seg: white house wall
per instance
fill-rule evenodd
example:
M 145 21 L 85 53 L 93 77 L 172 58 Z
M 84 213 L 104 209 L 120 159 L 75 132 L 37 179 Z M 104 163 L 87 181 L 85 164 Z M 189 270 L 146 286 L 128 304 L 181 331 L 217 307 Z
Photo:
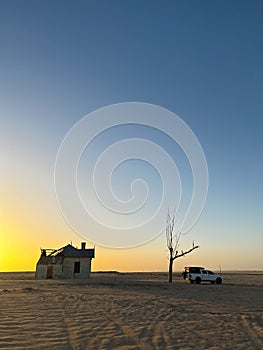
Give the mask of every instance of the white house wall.
M 37 265 L 36 270 L 36 279 L 46 279 L 47 273 L 47 265 Z
M 81 258 L 65 257 L 63 263 L 63 269 L 62 278 L 69 279 L 76 278 L 85 279 L 83 278 L 88 278 L 90 277 L 91 263 L 91 259 L 89 258 Z M 80 273 L 74 273 L 74 268 L 75 262 L 80 262 Z
M 58 279 L 62 278 L 67 279 L 84 279 L 90 277 L 91 265 L 91 258 L 84 257 L 82 258 L 68 257 L 64 257 L 62 264 L 37 264 L 36 269 L 36 279 L 47 279 L 47 276 L 49 267 L 53 267 L 53 271 L 52 278 L 54 279 Z M 80 262 L 80 273 L 74 273 L 74 268 L 75 262 Z
M 62 278 L 62 272 L 63 270 L 62 265 L 53 265 L 53 278 L 56 279 Z
M 63 278 L 62 277 L 62 265 L 51 264 L 49 265 L 37 265 L 36 270 L 36 279 L 47 279 L 47 276 L 48 266 L 52 266 L 53 268 L 53 274 L 52 278 L 55 279 Z

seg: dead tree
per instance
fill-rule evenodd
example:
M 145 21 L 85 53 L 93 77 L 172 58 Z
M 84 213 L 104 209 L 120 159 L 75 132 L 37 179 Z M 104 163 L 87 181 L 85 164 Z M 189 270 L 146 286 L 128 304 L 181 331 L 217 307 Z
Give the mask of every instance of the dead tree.
M 169 276 L 168 274 L 169 279 L 168 279 L 170 283 L 172 283 L 173 263 L 175 259 L 182 257 L 190 253 L 194 250 L 198 248 L 200 247 L 196 245 L 195 246 L 194 240 L 192 248 L 186 251 L 181 250 L 181 252 L 178 252 L 180 237 L 181 239 L 181 232 L 177 232 L 177 233 L 174 232 L 175 226 L 175 214 L 171 215 L 169 210 L 167 216 L 166 221 L 166 237 L 167 245 L 169 252 Z

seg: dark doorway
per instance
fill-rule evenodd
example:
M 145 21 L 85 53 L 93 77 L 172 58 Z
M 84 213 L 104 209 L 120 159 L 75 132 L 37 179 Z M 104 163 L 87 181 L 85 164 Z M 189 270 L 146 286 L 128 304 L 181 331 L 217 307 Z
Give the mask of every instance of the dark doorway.
M 48 266 L 47 269 L 47 279 L 52 279 L 53 277 L 53 266 Z
M 80 273 L 80 262 L 75 262 L 74 265 L 74 273 Z

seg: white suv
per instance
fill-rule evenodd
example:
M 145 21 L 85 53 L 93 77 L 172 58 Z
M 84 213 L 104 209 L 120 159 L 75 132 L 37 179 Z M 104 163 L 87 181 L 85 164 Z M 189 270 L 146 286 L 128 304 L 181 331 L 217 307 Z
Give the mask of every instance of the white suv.
M 183 278 L 190 281 L 192 283 L 200 284 L 202 282 L 209 282 L 213 284 L 221 284 L 223 280 L 223 277 L 219 274 L 217 274 L 209 270 L 207 270 L 202 267 L 185 267 L 185 269 L 182 274 Z

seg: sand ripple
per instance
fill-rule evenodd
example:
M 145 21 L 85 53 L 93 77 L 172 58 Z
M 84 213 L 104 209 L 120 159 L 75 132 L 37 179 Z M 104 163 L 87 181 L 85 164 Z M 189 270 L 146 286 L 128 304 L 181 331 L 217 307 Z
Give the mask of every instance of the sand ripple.
M 200 349 L 263 349 L 263 325 L 262 302 L 263 282 L 249 285 L 237 283 L 226 283 L 220 286 L 210 285 L 190 285 L 180 281 L 171 285 L 166 284 L 166 276 L 162 274 L 124 274 L 119 276 L 94 275 L 90 281 L 83 282 L 47 281 L 21 280 L 0 280 L 0 349 L 82 349 L 95 350 L 107 349 L 126 350 L 137 349 L 148 350 Z

